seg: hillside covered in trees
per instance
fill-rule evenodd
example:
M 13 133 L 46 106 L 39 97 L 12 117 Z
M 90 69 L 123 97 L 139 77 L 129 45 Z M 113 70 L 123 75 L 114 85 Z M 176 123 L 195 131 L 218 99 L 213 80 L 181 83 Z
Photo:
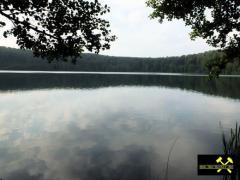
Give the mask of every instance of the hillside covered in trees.
M 211 51 L 203 53 L 198 54 L 175 57 L 153 58 L 144 58 L 122 57 L 117 57 L 107 56 L 92 54 L 83 54 L 81 58 L 77 60 L 76 65 L 69 62 L 56 61 L 49 63 L 45 60 L 38 58 L 33 57 L 32 52 L 12 48 L 0 47 L 0 70 L 43 70 L 51 71 L 49 70 L 62 71 L 83 71 L 124 72 L 161 72 L 184 73 L 190 73 L 207 74 L 208 71 L 205 65 L 208 62 L 222 55 L 216 51 Z M 240 67 L 235 64 L 229 64 L 226 69 L 224 73 L 227 74 L 240 74 Z

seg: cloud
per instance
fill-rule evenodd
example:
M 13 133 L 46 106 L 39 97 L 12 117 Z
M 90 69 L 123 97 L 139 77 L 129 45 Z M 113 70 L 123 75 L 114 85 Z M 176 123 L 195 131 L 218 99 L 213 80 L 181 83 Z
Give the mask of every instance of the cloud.
M 158 23 L 156 19 L 152 21 L 149 17 L 152 10 L 146 6 L 146 0 L 100 0 L 101 4 L 106 4 L 111 7 L 111 12 L 105 16 L 110 22 L 112 31 L 118 38 L 112 45 L 111 49 L 107 51 L 101 52 L 102 54 L 118 56 L 126 56 L 149 57 L 174 56 L 188 54 L 197 53 L 213 49 L 206 44 L 204 40 L 198 39 L 195 41 L 191 41 L 189 36 L 190 28 L 185 26 L 185 24 L 181 21 L 164 22 L 163 24 Z M 10 38 L 6 39 L 2 38 L 0 44 L 0 46 L 17 47 L 16 42 L 14 38 Z M 4 31 L 0 31 L 1 34 Z
M 146 6 L 145 0 L 123 0 L 119 1 L 103 0 L 101 2 L 108 4 L 110 6 L 111 10 L 110 14 L 107 17 L 111 23 L 113 31 L 118 37 L 118 39 L 113 45 L 110 51 L 107 51 L 102 54 L 121 56 L 155 57 L 166 56 L 173 56 L 187 54 L 197 53 L 205 51 L 212 49 L 202 39 L 198 39 L 195 41 L 191 41 L 189 36 L 190 28 L 185 26 L 185 24 L 181 21 L 175 21 L 169 22 L 165 21 L 162 25 L 156 19 L 152 21 L 149 17 L 152 10 Z

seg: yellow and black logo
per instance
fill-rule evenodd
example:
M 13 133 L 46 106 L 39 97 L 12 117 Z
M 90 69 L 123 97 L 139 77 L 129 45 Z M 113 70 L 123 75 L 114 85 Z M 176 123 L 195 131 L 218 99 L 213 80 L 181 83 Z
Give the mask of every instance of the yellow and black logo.
M 235 174 L 236 170 L 235 169 L 235 159 L 233 156 L 219 155 L 199 155 L 198 158 L 198 175 L 230 175 Z

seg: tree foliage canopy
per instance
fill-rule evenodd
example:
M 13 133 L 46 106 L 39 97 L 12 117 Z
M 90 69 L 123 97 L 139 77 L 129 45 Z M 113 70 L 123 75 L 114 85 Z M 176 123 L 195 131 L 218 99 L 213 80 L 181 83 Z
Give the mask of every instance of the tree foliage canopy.
M 170 21 L 174 19 L 182 19 L 186 24 L 192 28 L 191 38 L 194 39 L 197 37 L 201 37 L 207 41 L 207 43 L 222 50 L 226 53 L 226 57 L 221 58 L 208 64 L 209 69 L 211 74 L 215 74 L 218 75 L 226 66 L 230 62 L 232 62 L 240 57 L 240 0 L 148 0 L 147 5 L 154 10 L 150 17 L 154 18 L 158 18 L 161 23 L 165 19 Z
M 4 37 L 8 37 L 10 35 L 14 35 L 17 39 L 17 44 L 23 49 L 31 49 L 36 56 L 47 57 L 49 61 L 56 59 L 62 59 L 66 60 L 68 56 L 74 61 L 85 50 L 97 53 L 101 50 L 110 49 L 110 43 L 115 40 L 115 36 L 111 35 L 110 25 L 108 21 L 104 20 L 101 16 L 109 12 L 109 8 L 107 5 L 103 6 L 96 0 L 19 0 L 1 0 L 0 5 L 0 16 L 4 17 L 12 22 L 13 26 L 4 32 Z M 0 27 L 6 26 L 6 22 L 0 19 Z

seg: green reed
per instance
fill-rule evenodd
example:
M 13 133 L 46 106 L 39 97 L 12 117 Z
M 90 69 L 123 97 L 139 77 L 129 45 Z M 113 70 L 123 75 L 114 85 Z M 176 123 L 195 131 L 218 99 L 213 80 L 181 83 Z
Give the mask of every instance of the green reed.
M 221 124 L 220 122 L 220 126 L 222 131 L 222 137 L 223 151 L 225 155 L 232 155 L 236 157 L 237 162 L 235 162 L 237 166 L 237 173 L 234 175 L 230 176 L 226 176 L 225 175 L 224 180 L 240 180 L 240 160 L 240 127 L 237 122 L 235 128 L 231 128 L 230 131 L 230 132 L 227 136 L 227 133 L 226 135 Z

